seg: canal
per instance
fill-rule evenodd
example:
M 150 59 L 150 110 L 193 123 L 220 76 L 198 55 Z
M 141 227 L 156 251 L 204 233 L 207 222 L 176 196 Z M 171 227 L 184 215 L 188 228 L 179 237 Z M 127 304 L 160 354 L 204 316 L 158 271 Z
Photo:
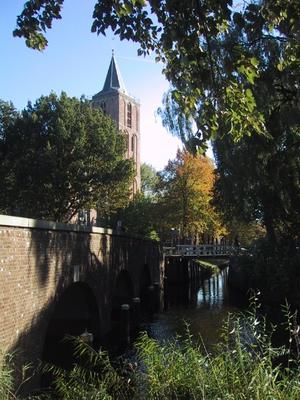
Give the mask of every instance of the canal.
M 142 324 L 141 329 L 147 331 L 149 336 L 160 341 L 164 341 L 180 335 L 185 335 L 188 325 L 190 334 L 202 341 L 208 350 L 217 342 L 223 322 L 227 318 L 229 313 L 236 313 L 242 310 L 244 306 L 243 300 L 229 288 L 227 280 L 228 272 L 228 267 L 212 277 L 197 282 L 186 284 L 167 284 L 165 288 L 165 311 L 155 315 L 152 320 Z
M 209 352 L 218 341 L 222 325 L 229 313 L 233 314 L 242 310 L 243 304 L 241 300 L 228 286 L 228 267 L 209 278 L 180 284 L 165 284 L 164 293 L 164 308 L 161 312 L 153 314 L 150 318 L 149 314 L 144 317 L 137 332 L 131 339 L 131 344 L 127 345 L 120 341 L 120 331 L 111 333 L 105 343 L 94 343 L 95 348 L 103 347 L 108 350 L 112 360 L 121 358 L 128 361 L 135 361 L 136 353 L 134 347 L 135 340 L 141 332 L 147 332 L 150 337 L 162 343 L 178 336 L 185 336 L 188 326 L 189 332 L 198 343 L 203 343 Z M 65 341 L 52 340 L 47 342 L 45 358 L 46 361 L 69 369 L 75 361 L 72 344 Z M 47 388 L 52 382 L 51 375 L 45 373 L 42 380 L 42 387 Z

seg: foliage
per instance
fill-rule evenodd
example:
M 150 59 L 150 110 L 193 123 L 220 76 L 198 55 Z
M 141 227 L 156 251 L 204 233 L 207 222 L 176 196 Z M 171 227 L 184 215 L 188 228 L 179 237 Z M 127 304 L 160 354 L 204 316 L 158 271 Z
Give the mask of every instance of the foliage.
M 152 165 L 146 163 L 142 163 L 141 166 L 141 190 L 144 195 L 149 196 L 154 196 L 158 179 L 157 171 L 155 169 Z
M 206 261 L 208 260 L 195 259 L 193 262 L 197 265 L 201 267 L 201 276 L 207 278 L 205 277 L 209 277 L 212 275 L 219 273 L 220 270 L 218 264 L 219 266 L 219 262 L 215 262 L 214 260 Z M 222 260 L 223 265 L 224 264 L 224 260 Z
M 294 64 L 278 69 L 277 62 L 284 53 L 285 49 L 285 41 L 271 36 L 263 40 L 245 40 L 245 35 L 251 35 L 242 27 L 236 27 L 228 31 L 227 38 L 228 43 L 236 43 L 255 58 L 260 66 L 260 73 L 251 89 L 253 95 L 265 122 L 266 136 L 258 136 L 244 137 L 237 143 L 226 134 L 228 127 L 226 121 L 220 124 L 218 134 L 214 144 L 214 148 L 218 174 L 215 193 L 219 204 L 219 208 L 223 209 L 227 221 L 234 219 L 263 223 L 270 238 L 276 243 L 278 236 L 289 235 L 293 241 L 297 238 L 300 228 L 300 139 L 299 98 L 296 94 L 300 77 L 299 72 Z
M 291 242 L 289 238 L 279 238 L 278 247 L 274 247 L 274 243 L 267 238 L 261 238 L 253 243 L 248 252 L 236 258 L 232 265 L 232 272 L 236 275 L 241 276 L 246 285 L 242 290 L 254 289 L 259 290 L 262 294 L 262 301 L 267 304 L 273 304 L 278 305 L 283 303 L 287 299 L 289 303 L 295 306 L 300 304 L 299 288 L 300 282 L 300 273 L 299 269 L 300 261 L 300 253 Z
M 265 119 L 261 111 L 255 94 L 257 78 L 264 73 L 264 63 L 253 54 L 252 47 L 271 48 L 273 44 L 281 44 L 281 51 L 273 60 L 274 67 L 283 78 L 276 87 L 278 103 L 292 103 L 299 98 L 299 69 L 300 65 L 299 24 L 300 12 L 298 0 L 272 0 L 235 2 L 231 0 L 217 2 L 213 0 L 181 2 L 174 0 L 115 0 L 96 0 L 94 9 L 92 31 L 105 35 L 106 31 L 110 29 L 123 40 L 132 40 L 140 44 L 139 54 L 155 52 L 157 61 L 164 62 L 164 73 L 171 84 L 171 90 L 165 104 L 165 123 L 194 148 L 205 147 L 206 140 L 216 135 L 221 125 L 225 123 L 224 133 L 230 133 L 236 140 L 243 136 L 254 133 L 267 134 Z M 29 0 L 25 5 L 22 14 L 18 17 L 15 35 L 25 37 L 27 45 L 40 50 L 48 44 L 43 34 L 51 27 L 52 20 L 61 17 L 61 7 L 64 0 L 42 1 Z M 293 72 L 293 80 L 284 80 L 286 70 Z
M 163 171 L 159 174 L 160 180 L 157 186 L 158 190 L 158 200 L 159 214 L 164 216 L 161 222 L 162 229 L 170 232 L 171 228 L 176 228 L 180 233 L 181 240 L 190 237 L 197 238 L 204 233 L 208 232 L 211 235 L 216 235 L 221 232 L 221 228 L 218 216 L 210 202 L 212 198 L 212 191 L 214 179 L 214 166 L 209 158 L 202 156 L 193 156 L 185 150 L 183 151 L 178 151 L 176 159 L 169 162 Z
M 17 25 L 21 28 L 14 31 L 14 36 L 25 37 L 27 46 L 35 49 L 42 50 L 47 46 L 47 41 L 42 32 L 44 32 L 52 27 L 52 20 L 61 18 L 60 13 L 64 0 L 56 0 L 52 1 L 44 0 L 39 1 L 27 1 L 24 6 L 24 10 L 17 20 Z
M 79 338 L 66 338 L 74 343 L 74 355 L 78 362 L 68 371 L 54 365 L 46 364 L 43 368 L 43 372 L 52 374 L 54 378 L 54 387 L 47 397 L 42 397 L 42 399 L 54 399 L 58 398 L 66 400 L 82 399 L 97 400 L 128 400 L 132 399 L 133 391 L 129 380 L 113 367 L 106 352 L 101 350 L 97 351 L 84 342 Z M 40 399 L 39 395 L 36 399 Z
M 156 205 L 150 197 L 146 196 L 142 193 L 137 193 L 130 202 L 127 207 L 119 210 L 114 219 L 121 221 L 123 229 L 128 232 L 144 236 L 146 238 L 154 240 L 159 240 L 156 230 L 156 226 L 154 221 L 156 209 Z
M 3 140 L 6 130 L 10 128 L 9 127 L 15 120 L 17 118 L 18 114 L 15 108 L 11 102 L 10 103 L 0 100 L 0 139 Z
M 157 232 L 160 224 L 159 223 L 161 216 L 159 213 L 156 196 L 156 187 L 158 180 L 158 176 L 156 171 L 152 166 L 142 162 L 141 167 L 141 193 L 136 194 L 125 207 L 119 209 L 117 213 L 112 217 L 112 222 L 116 225 L 117 221 L 121 221 L 122 229 L 128 232 L 140 235 L 152 240 L 160 241 L 160 238 Z
M 199 338 L 191 337 L 187 331 L 186 337 L 180 337 L 161 343 L 148 337 L 145 333 L 140 335 L 135 345 L 139 362 L 136 369 L 132 364 L 125 362 L 121 368 L 113 367 L 105 352 L 94 350 L 79 339 L 73 339 L 75 344 L 75 353 L 80 361 L 68 372 L 54 366 L 46 366 L 45 370 L 54 374 L 55 381 L 53 394 L 37 396 L 36 399 L 95 399 L 120 400 L 129 399 L 133 400 L 144 399 L 154 400 L 183 399 L 198 399 L 213 400 L 217 399 L 240 400 L 248 399 L 259 400 L 280 399 L 298 400 L 300 395 L 300 372 L 297 353 L 293 353 L 291 342 L 299 340 L 297 330 L 294 325 L 295 315 L 290 312 L 290 308 L 286 306 L 284 310 L 287 317 L 286 329 L 289 340 L 287 345 L 276 347 L 272 344 L 272 337 L 276 332 L 276 327 L 269 327 L 256 308 L 245 314 L 241 314 L 234 317 L 230 315 L 224 324 L 220 340 L 212 354 L 207 352 L 204 345 L 199 343 Z
M 30 381 L 34 374 L 33 368 L 29 365 L 23 365 L 20 369 L 16 368 L 15 361 L 16 353 L 3 353 L 0 349 L 0 396 L 1 400 L 17 400 L 22 398 L 19 394 L 26 382 Z M 19 385 L 15 384 L 17 379 L 19 381 Z M 32 400 L 29 397 L 28 400 Z
M 10 364 L 12 360 L 11 356 L 0 353 L 0 398 L 4 400 L 10 400 L 13 396 L 13 379 L 12 374 L 13 372 Z
M 119 212 L 118 217 L 129 231 L 139 233 L 149 237 L 165 241 L 170 239 L 170 233 L 173 237 L 173 244 L 176 234 L 180 236 L 181 241 L 189 237 L 193 240 L 205 240 L 199 237 L 204 234 L 215 235 L 224 234 L 226 230 L 222 227 L 217 213 L 211 205 L 212 189 L 214 178 L 214 168 L 210 159 L 202 156 L 193 156 L 185 150 L 178 151 L 177 158 L 169 163 L 163 171 L 154 175 L 154 171 L 147 171 L 146 181 L 148 182 L 149 174 L 152 181 L 148 186 L 152 186 L 151 194 L 136 196 L 127 208 Z
M 288 236 L 293 240 L 298 240 L 300 228 L 300 165 L 299 128 L 294 129 L 288 121 L 288 110 L 277 110 L 276 117 L 272 112 L 268 118 L 268 127 L 273 139 L 251 137 L 242 139 L 236 144 L 229 138 L 222 138 L 215 141 L 215 155 L 217 167 L 218 178 L 215 185 L 215 202 L 222 211 L 227 222 L 234 220 L 255 223 L 259 222 L 265 226 L 268 235 L 275 245 L 280 236 Z M 285 113 L 286 123 L 280 120 L 280 112 Z M 268 92 L 264 96 L 272 94 Z M 298 112 L 295 108 L 293 112 Z
M 266 233 L 265 229 L 260 222 L 256 221 L 246 222 L 243 220 L 239 220 L 233 217 L 228 221 L 224 221 L 224 226 L 225 224 L 227 230 L 226 239 L 233 243 L 237 237 L 239 242 L 242 247 L 249 247 L 254 241 L 264 237 Z
M 122 226 L 130 232 L 141 234 L 147 238 L 166 240 L 173 234 L 180 233 L 181 241 L 190 238 L 197 241 L 205 233 L 212 235 L 217 235 L 223 232 L 218 215 L 210 203 L 212 198 L 212 190 L 214 179 L 214 168 L 211 160 L 203 156 L 195 156 L 185 151 L 178 151 L 176 159 L 169 162 L 163 171 L 155 175 L 153 169 L 145 168 L 145 188 L 151 188 L 151 197 L 148 193 L 136 195 L 125 209 L 119 211 L 115 218 L 122 221 Z
M 105 190 L 111 195 L 117 191 L 119 198 L 121 190 L 123 198 L 128 195 L 128 189 L 132 174 L 132 166 L 131 161 L 123 159 L 124 143 L 122 136 L 116 130 L 114 123 L 100 111 L 92 108 L 89 101 L 82 99 L 70 98 L 63 92 L 59 97 L 54 94 L 40 97 L 35 104 L 28 103 L 27 107 L 20 113 L 16 113 L 8 104 L 1 103 L 0 114 L 0 125 L 1 129 L 0 144 L 0 177 L 4 190 L 0 194 L 0 209 L 2 213 L 17 213 L 27 217 L 52 219 L 58 221 L 69 221 L 80 209 L 96 207 L 101 205 L 101 196 Z
M 118 213 L 123 209 L 129 206 L 130 202 L 131 191 L 130 187 L 132 174 L 128 174 L 128 163 L 124 163 L 123 166 L 120 165 L 120 177 L 125 176 L 128 178 L 123 179 L 119 182 L 113 181 L 114 182 L 109 182 L 99 188 L 99 196 L 96 203 L 97 215 L 97 221 L 100 226 L 106 226 L 113 225 L 116 220 Z M 123 172 L 121 169 L 123 167 Z

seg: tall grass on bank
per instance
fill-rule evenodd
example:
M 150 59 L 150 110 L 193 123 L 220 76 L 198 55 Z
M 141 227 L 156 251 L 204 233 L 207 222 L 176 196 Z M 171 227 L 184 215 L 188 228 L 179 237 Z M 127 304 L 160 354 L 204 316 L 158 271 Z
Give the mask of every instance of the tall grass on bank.
M 256 311 L 234 317 L 230 315 L 224 325 L 220 341 L 212 353 L 208 353 L 203 344 L 198 345 L 195 339 L 187 333 L 186 337 L 162 343 L 148 337 L 146 333 L 142 334 L 136 342 L 137 366 L 127 361 L 120 367 L 113 366 L 106 353 L 96 351 L 78 339 L 74 339 L 76 356 L 81 360 L 69 372 L 56 367 L 47 366 L 45 370 L 52 372 L 54 377 L 54 388 L 51 394 L 39 395 L 36 399 L 91 400 L 194 400 L 300 400 L 300 370 L 297 354 L 293 356 L 291 342 L 299 334 L 294 319 L 286 308 L 288 316 L 289 341 L 286 346 L 274 347 L 271 342 L 271 337 L 276 328 L 267 329 L 265 320 L 258 316 Z M 9 371 L 1 370 L 1 379 L 6 376 L 9 383 Z
M 7 355 L 2 355 L 0 351 L 0 399 L 6 400 L 10 400 L 12 398 L 13 394 L 13 371 L 10 366 L 11 358 L 11 356 Z
M 139 379 L 143 378 L 144 384 L 140 386 L 146 388 L 144 396 L 140 393 L 140 399 L 161 400 L 165 399 L 246 400 L 280 400 L 295 400 L 300 398 L 300 370 L 294 358 L 294 368 L 284 367 L 279 364 L 275 365 L 275 361 L 282 357 L 290 359 L 291 353 L 289 347 L 274 348 L 265 329 L 265 322 L 252 315 L 229 318 L 223 331 L 222 339 L 216 348 L 213 354 L 206 353 L 193 343 L 193 338 L 189 337 L 183 341 L 179 339 L 166 345 L 161 345 L 144 335 L 139 339 L 137 346 L 141 361 L 144 366 L 145 372 Z
M 16 400 L 20 399 L 18 394 L 22 387 L 32 376 L 30 373 L 32 369 L 30 365 L 22 366 L 20 370 L 16 371 L 14 367 L 14 354 L 3 354 L 0 349 L 0 400 Z M 16 386 L 14 379 L 16 372 L 19 374 L 21 383 L 20 385 Z

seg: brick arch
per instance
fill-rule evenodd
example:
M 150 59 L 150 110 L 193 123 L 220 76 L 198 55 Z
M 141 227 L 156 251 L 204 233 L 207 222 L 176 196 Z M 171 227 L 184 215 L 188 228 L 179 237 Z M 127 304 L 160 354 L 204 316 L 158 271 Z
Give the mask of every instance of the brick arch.
M 121 310 L 121 306 L 127 303 L 131 309 L 132 305 L 132 300 L 134 296 L 134 288 L 133 281 L 130 274 L 126 269 L 122 269 L 116 277 L 113 287 L 111 302 L 111 335 L 110 337 L 111 343 L 118 343 L 120 340 L 120 334 L 122 319 Z
M 129 304 L 130 306 L 133 296 L 134 298 L 134 289 L 133 280 L 131 277 L 130 273 L 126 269 L 122 269 L 118 274 L 113 285 L 112 300 L 112 309 L 115 309 L 119 307 L 123 304 Z
M 100 323 L 99 310 L 96 297 L 90 286 L 85 282 L 76 282 L 70 284 L 67 288 L 60 293 L 59 297 L 56 301 L 52 312 L 49 316 L 49 320 L 45 335 L 42 356 L 42 360 L 48 362 L 67 367 L 74 361 L 73 356 L 73 346 L 69 343 L 62 340 L 68 335 L 79 336 L 86 330 L 92 334 L 96 342 L 99 338 Z

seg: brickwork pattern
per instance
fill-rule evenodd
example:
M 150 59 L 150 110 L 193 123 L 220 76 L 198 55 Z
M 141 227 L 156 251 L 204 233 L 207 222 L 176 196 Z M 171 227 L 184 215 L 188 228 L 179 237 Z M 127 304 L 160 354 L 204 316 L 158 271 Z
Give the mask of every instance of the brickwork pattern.
M 159 247 L 153 242 L 114 233 L 98 233 L 94 227 L 91 232 L 56 229 L 43 229 L 13 226 L 5 226 L 0 224 L 0 350 L 5 352 L 17 347 L 22 349 L 23 361 L 28 362 L 41 358 L 41 354 L 48 324 L 55 306 L 66 289 L 74 282 L 75 270 L 79 271 L 79 280 L 88 284 L 97 300 L 100 322 L 100 335 L 104 335 L 110 330 L 110 315 L 113 289 L 118 275 L 123 268 L 129 272 L 134 288 L 134 296 L 139 296 L 140 275 L 145 263 L 149 266 L 153 281 L 161 281 L 161 259 Z
M 127 145 L 126 158 L 133 158 L 136 166 L 136 172 L 134 188 L 134 192 L 139 191 L 141 187 L 140 166 L 140 105 L 135 99 L 123 93 L 115 91 L 116 92 L 111 92 L 98 94 L 96 98 L 93 101 L 93 107 L 100 108 L 104 101 L 105 105 L 105 111 L 116 123 L 117 127 L 125 136 Z M 127 121 L 127 107 L 130 102 L 132 107 L 131 118 L 131 127 L 128 126 Z M 134 149 L 132 149 L 132 138 L 134 138 Z

